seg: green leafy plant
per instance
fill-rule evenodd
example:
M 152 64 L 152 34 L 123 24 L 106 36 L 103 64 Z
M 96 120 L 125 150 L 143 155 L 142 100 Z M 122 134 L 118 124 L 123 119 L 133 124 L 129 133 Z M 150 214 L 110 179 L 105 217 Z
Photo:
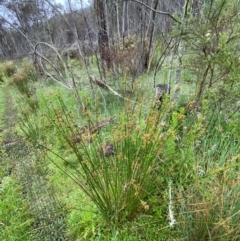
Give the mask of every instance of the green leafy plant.
M 196 84 L 196 101 L 200 101 L 205 98 L 211 99 L 214 93 L 215 104 L 221 109 L 229 108 L 229 113 L 236 113 L 235 104 L 238 99 L 239 87 L 239 51 L 235 51 L 238 47 L 239 25 L 233 23 L 238 22 L 239 14 L 239 4 L 235 1 L 230 2 L 225 0 L 218 0 L 204 5 L 200 13 L 198 18 L 190 18 L 186 30 L 186 35 L 183 39 L 185 44 L 185 49 L 186 53 L 184 57 L 184 65 L 187 70 L 187 73 L 191 73 L 191 82 Z

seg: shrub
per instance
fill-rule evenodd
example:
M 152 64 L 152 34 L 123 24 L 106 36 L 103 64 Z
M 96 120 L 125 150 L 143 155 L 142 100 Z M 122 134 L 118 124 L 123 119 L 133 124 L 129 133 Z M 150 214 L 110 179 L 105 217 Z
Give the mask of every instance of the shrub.
M 12 61 L 8 61 L 6 62 L 5 62 L 3 66 L 3 70 L 4 74 L 8 77 L 10 77 L 15 73 L 16 69 L 15 63 Z
M 114 67 L 116 72 L 121 76 L 127 75 L 133 77 L 131 78 L 136 78 L 139 74 L 143 73 L 144 69 L 142 65 L 142 59 L 145 57 L 142 57 L 143 49 L 142 43 L 137 41 L 134 37 L 130 37 L 126 39 L 125 39 L 123 44 L 119 45 L 115 45 L 114 47 L 109 54 L 114 62 L 115 67 Z
M 39 107 L 38 103 L 38 99 L 36 97 L 36 90 L 33 84 L 38 78 L 37 74 L 32 63 L 26 60 L 24 60 L 21 66 L 13 76 L 12 75 L 11 85 L 14 86 L 21 95 L 22 99 L 20 102 L 24 105 L 26 105 L 31 109 L 29 110 L 36 111 Z
M 29 81 L 30 81 L 34 82 L 38 80 L 38 75 L 34 66 L 33 62 L 31 60 L 27 59 L 23 59 L 22 64 L 21 62 L 21 67 L 22 71 Z

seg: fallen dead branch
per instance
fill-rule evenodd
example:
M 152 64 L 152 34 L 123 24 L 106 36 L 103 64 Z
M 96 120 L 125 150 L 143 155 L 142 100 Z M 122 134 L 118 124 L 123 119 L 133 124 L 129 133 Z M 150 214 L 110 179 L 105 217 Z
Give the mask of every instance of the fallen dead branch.
M 78 143 L 82 141 L 88 139 L 86 140 L 91 141 L 92 135 L 96 133 L 102 128 L 109 124 L 113 123 L 115 119 L 115 117 L 111 117 L 110 119 L 105 120 L 101 122 L 96 125 L 90 127 L 86 126 L 80 129 L 80 130 L 75 136 L 71 138 L 71 142 L 76 143 Z

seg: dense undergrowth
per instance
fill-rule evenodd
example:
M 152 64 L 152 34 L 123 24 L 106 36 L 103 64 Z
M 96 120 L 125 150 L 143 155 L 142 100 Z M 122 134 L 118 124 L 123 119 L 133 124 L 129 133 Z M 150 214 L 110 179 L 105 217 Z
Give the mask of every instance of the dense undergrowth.
M 34 69 L 25 63 L 18 68 L 22 71 L 11 78 L 5 79 L 5 85 L 11 86 L 19 112 L 18 133 L 26 138 L 33 149 L 48 157 L 43 164 L 48 185 L 56 190 L 57 200 L 66 207 L 65 214 L 69 239 L 76 240 L 231 240 L 238 240 L 240 236 L 239 223 L 240 204 L 239 199 L 239 129 L 237 117 L 228 118 L 228 110 L 218 108 L 214 98 L 204 98 L 195 106 L 194 95 L 182 94 L 180 99 L 182 103 L 174 104 L 166 98 L 159 112 L 152 95 L 149 91 L 142 91 L 147 88 L 146 78 L 152 79 L 151 75 L 139 78 L 135 92 L 131 97 L 117 96 L 109 91 L 103 91 L 95 87 L 93 94 L 88 83 L 80 84 L 86 88 L 78 88 L 78 95 L 54 83 L 46 84 L 36 78 Z M 15 223 L 14 227 L 23 227 L 18 232 L 28 233 L 25 229 L 31 228 L 30 220 L 26 213 L 26 206 L 20 198 L 15 198 L 19 189 L 18 184 L 4 172 L 1 187 L 1 204 L 6 218 Z M 14 218 L 4 200 L 14 201 L 14 208 L 21 211 L 20 218 Z M 4 232 L 7 220 L 1 219 Z M 14 240 L 14 233 L 8 234 Z M 83 108 L 79 100 L 85 102 Z M 15 185 L 15 192 L 10 192 Z M 39 166 L 39 172 L 43 171 Z

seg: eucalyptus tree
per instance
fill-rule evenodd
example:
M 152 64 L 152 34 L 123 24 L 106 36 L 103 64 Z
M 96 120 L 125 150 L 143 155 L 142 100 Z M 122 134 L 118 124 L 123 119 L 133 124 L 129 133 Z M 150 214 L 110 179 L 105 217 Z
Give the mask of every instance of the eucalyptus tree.
M 7 34 L 6 36 L 8 44 L 11 45 L 11 51 L 17 54 L 22 54 L 26 55 L 33 50 L 32 46 L 38 42 L 42 41 L 50 43 L 54 42 L 53 35 L 53 30 L 49 24 L 49 20 L 54 14 L 53 9 L 48 8 L 44 0 L 34 0 L 30 1 L 22 0 L 3 0 L 0 5 L 1 9 L 0 14 L 1 21 Z M 2 43 L 2 48 L 4 48 L 4 44 Z

